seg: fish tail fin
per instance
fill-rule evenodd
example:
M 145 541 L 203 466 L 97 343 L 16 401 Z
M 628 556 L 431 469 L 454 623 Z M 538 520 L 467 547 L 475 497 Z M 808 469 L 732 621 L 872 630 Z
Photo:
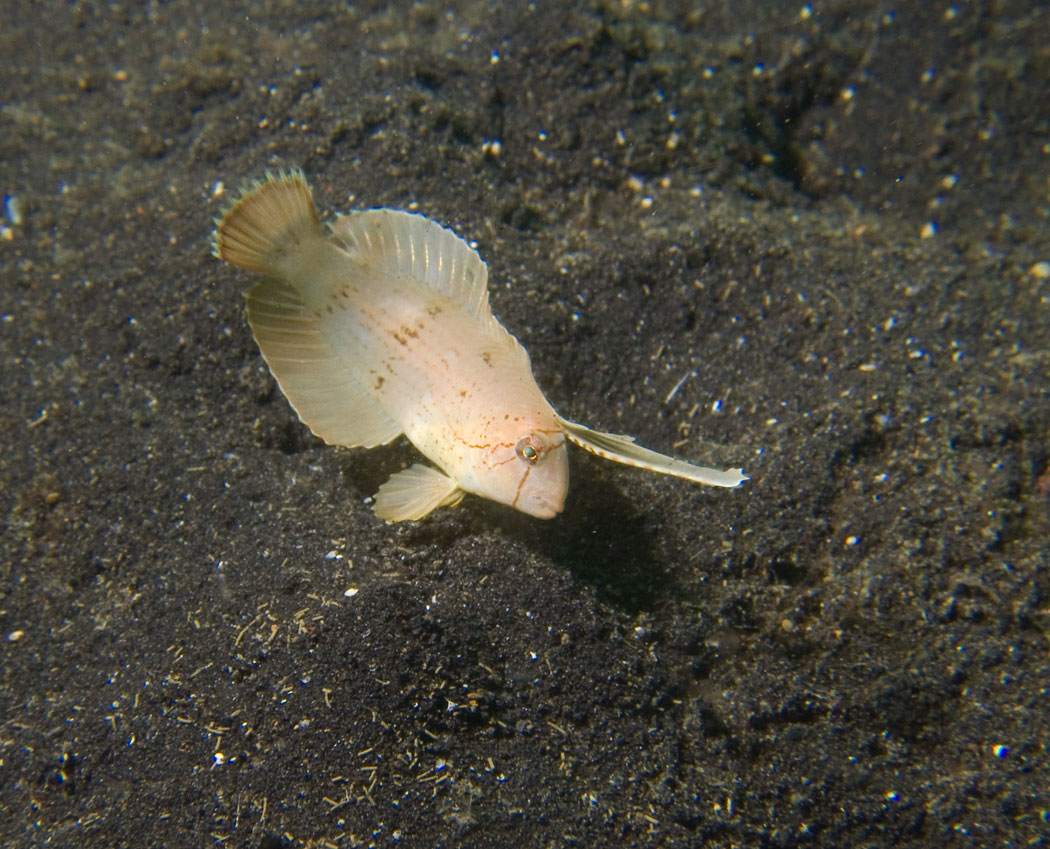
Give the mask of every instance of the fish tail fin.
M 322 235 L 310 188 L 301 170 L 276 174 L 267 172 L 265 179 L 251 184 L 216 223 L 212 244 L 214 256 L 241 268 L 262 273 L 273 273 L 280 258 L 295 251 L 302 244 Z

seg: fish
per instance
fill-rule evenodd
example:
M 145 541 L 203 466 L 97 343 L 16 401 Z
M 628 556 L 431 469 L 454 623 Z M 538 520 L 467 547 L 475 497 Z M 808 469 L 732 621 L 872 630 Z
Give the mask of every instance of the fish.
M 263 277 L 247 294 L 247 318 L 262 355 L 279 387 L 303 423 L 327 444 L 371 449 L 404 435 L 432 465 L 416 463 L 392 476 L 374 495 L 373 511 L 388 523 L 419 520 L 439 507 L 457 505 L 468 492 L 540 518 L 552 518 L 563 510 L 569 483 L 568 443 L 609 460 L 710 485 L 733 488 L 748 480 L 742 469 L 719 470 L 697 466 L 637 445 L 632 437 L 598 431 L 565 419 L 555 411 L 535 381 L 527 352 L 493 315 L 488 298 L 488 269 L 478 252 L 453 231 L 420 214 L 389 208 L 361 210 L 337 217 L 327 230 L 322 229 L 310 186 L 301 170 L 271 173 L 247 186 L 216 223 L 212 245 L 216 258 Z

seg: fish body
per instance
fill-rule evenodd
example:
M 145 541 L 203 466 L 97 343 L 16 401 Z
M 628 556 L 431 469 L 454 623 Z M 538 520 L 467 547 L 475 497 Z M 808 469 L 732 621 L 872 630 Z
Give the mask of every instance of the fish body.
M 467 491 L 546 519 L 562 511 L 568 486 L 567 441 L 610 459 L 719 486 L 736 486 L 745 478 L 740 470 L 719 471 L 697 467 L 636 446 L 629 437 L 600 433 L 559 417 L 533 379 L 528 353 L 493 316 L 488 304 L 487 267 L 474 250 L 451 231 L 422 216 L 392 209 L 367 210 L 340 217 L 326 235 L 319 225 L 310 190 L 302 174 L 294 171 L 254 184 L 219 221 L 213 243 L 217 257 L 266 276 L 248 295 L 248 316 L 261 351 L 283 391 L 305 424 L 328 443 L 365 447 L 385 444 L 403 433 L 438 469 L 418 464 L 393 476 L 376 494 L 374 511 L 389 521 L 417 519 L 439 506 L 457 503 Z

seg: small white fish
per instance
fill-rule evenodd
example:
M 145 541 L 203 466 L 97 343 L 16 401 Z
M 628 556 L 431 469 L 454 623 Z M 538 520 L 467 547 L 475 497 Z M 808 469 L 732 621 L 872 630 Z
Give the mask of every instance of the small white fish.
M 734 488 L 747 478 L 739 468 L 724 471 L 694 466 L 636 445 L 631 437 L 598 432 L 564 419 L 554 411 L 535 382 L 526 351 L 492 314 L 487 297 L 487 267 L 475 250 L 449 230 L 423 216 L 391 209 L 372 209 L 339 217 L 327 235 L 322 231 L 306 178 L 296 170 L 251 185 L 217 224 L 213 245 L 217 258 L 266 276 L 248 295 L 248 318 L 260 349 L 280 387 L 304 423 L 327 443 L 368 448 L 391 442 L 402 433 L 440 469 L 417 464 L 392 476 L 376 493 L 374 511 L 389 522 L 419 519 L 440 506 L 457 504 L 468 491 L 544 519 L 561 512 L 568 487 L 567 440 L 607 459 L 712 485 Z

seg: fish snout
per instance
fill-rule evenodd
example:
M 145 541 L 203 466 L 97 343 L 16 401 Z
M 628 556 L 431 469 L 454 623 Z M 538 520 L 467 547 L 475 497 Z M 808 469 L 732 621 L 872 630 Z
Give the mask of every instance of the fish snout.
M 561 512 L 564 506 L 568 488 L 568 462 L 566 446 L 564 442 L 547 451 L 538 465 L 527 468 L 518 486 L 518 490 L 513 505 L 516 509 L 538 518 L 551 518 Z
M 538 493 L 523 504 L 519 501 L 517 508 L 537 518 L 549 519 L 559 514 L 564 509 L 565 495 L 563 492 L 559 497 L 549 497 Z

